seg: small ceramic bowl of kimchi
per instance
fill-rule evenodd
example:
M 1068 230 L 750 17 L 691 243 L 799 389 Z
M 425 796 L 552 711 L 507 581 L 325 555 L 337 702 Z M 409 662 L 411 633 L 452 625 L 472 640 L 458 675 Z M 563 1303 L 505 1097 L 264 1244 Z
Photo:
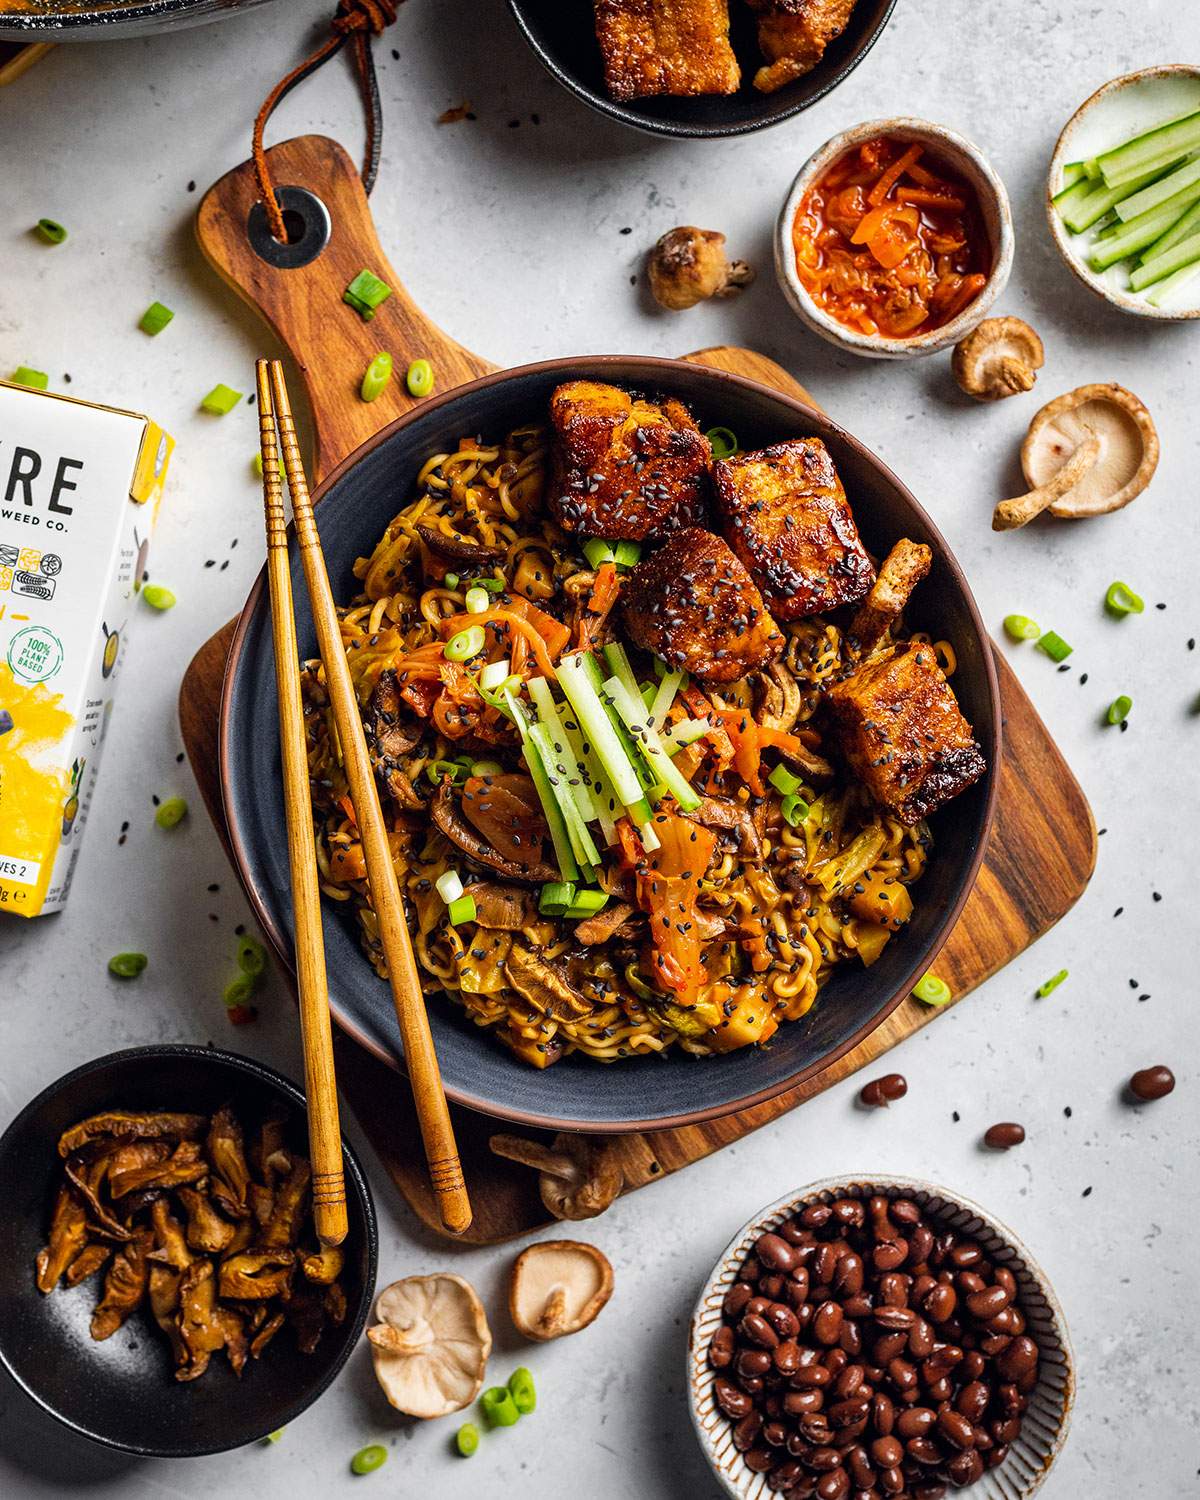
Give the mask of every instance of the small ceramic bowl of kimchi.
M 957 343 L 983 319 L 1008 282 L 1014 245 L 1011 211 L 1004 185 L 975 144 L 945 127 L 910 117 L 864 122 L 833 137 L 811 156 L 795 179 L 778 220 L 775 243 L 776 273 L 789 304 L 808 327 L 833 344 L 865 357 L 896 359 L 927 355 Z

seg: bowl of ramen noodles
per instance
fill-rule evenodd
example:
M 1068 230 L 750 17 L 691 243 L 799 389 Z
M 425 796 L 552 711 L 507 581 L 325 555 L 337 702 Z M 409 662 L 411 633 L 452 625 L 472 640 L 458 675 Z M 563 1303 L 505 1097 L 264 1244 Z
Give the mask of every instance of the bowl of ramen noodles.
M 487 377 L 426 403 L 362 447 L 323 484 L 317 515 L 449 1097 L 498 1117 L 562 1128 L 635 1129 L 709 1118 L 772 1096 L 826 1065 L 878 1026 L 926 970 L 966 899 L 980 864 L 995 795 L 1000 733 L 995 672 L 983 627 L 958 564 L 917 501 L 878 459 L 825 415 L 749 380 L 680 361 L 602 356 L 555 361 Z M 365 1047 L 394 1062 L 400 1051 L 382 949 L 310 617 L 298 611 L 311 786 L 335 1016 Z M 227 821 L 238 866 L 263 925 L 285 955 L 292 939 L 269 620 L 260 586 L 240 618 L 223 696 L 220 751 Z

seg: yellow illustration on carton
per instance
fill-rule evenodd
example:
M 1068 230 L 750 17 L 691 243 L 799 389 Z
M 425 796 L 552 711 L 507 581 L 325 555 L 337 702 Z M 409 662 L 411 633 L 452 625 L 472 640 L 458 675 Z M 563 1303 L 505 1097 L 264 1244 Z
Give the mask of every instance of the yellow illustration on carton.
M 69 836 L 67 815 L 73 798 L 78 806 L 76 790 L 80 778 L 58 762 L 59 749 L 75 721 L 62 706 L 62 695 L 50 692 L 41 682 L 25 685 L 16 680 L 6 662 L 0 667 L 0 758 L 0 825 L 4 830 L 4 849 L 0 856 L 0 907 L 34 912 L 41 908 L 61 838 Z M 74 812 L 68 822 L 73 827 Z

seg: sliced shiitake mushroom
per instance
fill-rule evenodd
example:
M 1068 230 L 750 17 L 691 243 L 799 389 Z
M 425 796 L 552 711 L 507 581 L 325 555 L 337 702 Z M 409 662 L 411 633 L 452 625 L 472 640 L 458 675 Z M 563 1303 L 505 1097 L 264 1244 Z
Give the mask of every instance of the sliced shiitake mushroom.
M 553 1240 L 531 1245 L 518 1256 L 511 1273 L 509 1296 L 510 1315 L 517 1330 L 530 1339 L 546 1341 L 578 1332 L 592 1322 L 613 1294 L 613 1273 L 609 1259 L 592 1244 L 567 1240 Z

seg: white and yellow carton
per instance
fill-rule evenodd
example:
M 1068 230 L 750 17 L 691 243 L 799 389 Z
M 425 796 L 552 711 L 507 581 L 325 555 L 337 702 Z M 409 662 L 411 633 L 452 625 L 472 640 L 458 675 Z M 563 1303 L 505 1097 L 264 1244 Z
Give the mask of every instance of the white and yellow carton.
M 93 791 L 134 605 L 144 577 L 148 544 L 173 446 L 172 438 L 144 416 L 0 381 L 0 911 L 30 917 L 59 910 L 66 902 Z

